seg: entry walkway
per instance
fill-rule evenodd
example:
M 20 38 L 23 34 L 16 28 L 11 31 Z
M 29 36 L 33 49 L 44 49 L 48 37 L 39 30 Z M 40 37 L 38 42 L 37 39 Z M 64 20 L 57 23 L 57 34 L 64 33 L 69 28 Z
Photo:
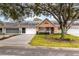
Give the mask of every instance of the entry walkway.
M 0 41 L 0 46 L 27 46 L 30 41 L 31 41 L 34 35 L 35 34 L 24 34 L 16 36 L 3 40 Z

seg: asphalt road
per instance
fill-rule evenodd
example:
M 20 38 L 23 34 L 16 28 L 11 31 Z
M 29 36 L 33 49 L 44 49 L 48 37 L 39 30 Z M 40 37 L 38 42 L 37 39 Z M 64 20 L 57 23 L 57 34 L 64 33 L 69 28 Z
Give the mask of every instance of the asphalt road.
M 38 48 L 40 47 L 36 48 L 32 48 L 18 47 L 0 47 L 0 56 L 6 56 L 4 55 L 11 56 L 79 56 L 79 50 L 75 51 L 76 50 L 66 50 L 60 49 L 46 48 Z

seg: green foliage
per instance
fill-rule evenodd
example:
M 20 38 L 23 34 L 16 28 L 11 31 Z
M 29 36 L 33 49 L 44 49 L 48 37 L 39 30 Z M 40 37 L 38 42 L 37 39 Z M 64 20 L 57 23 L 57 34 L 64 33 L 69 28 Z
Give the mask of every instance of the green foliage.
M 6 3 L 1 3 L 0 6 L 1 14 L 8 18 L 12 18 L 13 20 L 17 20 L 24 19 L 24 15 L 25 16 L 27 17 L 30 13 L 30 10 L 27 6 L 27 5 L 28 4 L 24 5 L 21 3 L 8 3 L 10 4 Z M 28 11 L 28 9 L 29 9 L 29 10 Z

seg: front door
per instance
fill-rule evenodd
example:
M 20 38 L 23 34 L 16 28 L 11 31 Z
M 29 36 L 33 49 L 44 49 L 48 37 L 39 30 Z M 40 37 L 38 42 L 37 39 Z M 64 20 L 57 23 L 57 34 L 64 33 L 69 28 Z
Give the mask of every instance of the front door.
M 2 34 L 2 28 L 0 28 L 0 34 Z
M 22 33 L 25 33 L 25 28 L 22 28 Z
M 51 33 L 54 33 L 54 27 L 51 28 Z

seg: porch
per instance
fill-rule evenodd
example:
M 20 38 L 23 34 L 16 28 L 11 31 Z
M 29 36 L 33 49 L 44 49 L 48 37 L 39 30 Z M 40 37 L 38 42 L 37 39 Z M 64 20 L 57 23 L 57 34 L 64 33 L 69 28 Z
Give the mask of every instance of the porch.
M 37 30 L 37 34 L 40 33 L 50 34 L 54 33 L 54 27 L 39 27 L 38 32 Z

